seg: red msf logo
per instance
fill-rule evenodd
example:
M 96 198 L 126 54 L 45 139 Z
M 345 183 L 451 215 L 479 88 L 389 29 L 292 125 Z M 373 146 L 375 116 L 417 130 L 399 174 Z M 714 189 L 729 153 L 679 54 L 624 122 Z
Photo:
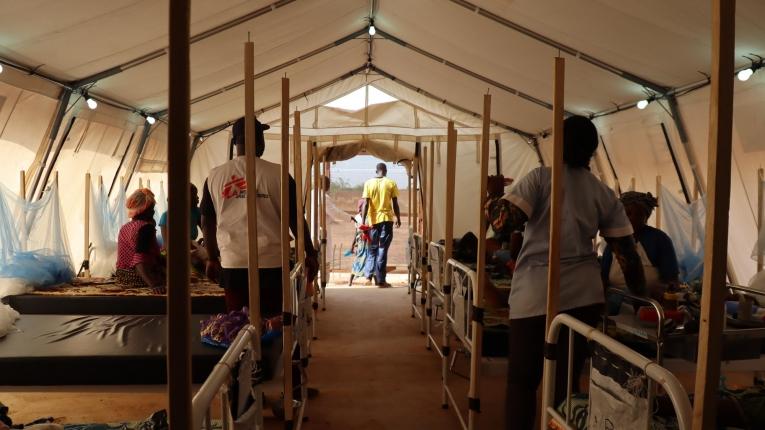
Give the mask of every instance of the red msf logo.
M 242 198 L 246 197 L 247 186 L 246 179 L 232 175 L 230 181 L 225 184 L 223 189 L 222 194 L 223 199 L 238 198 Z

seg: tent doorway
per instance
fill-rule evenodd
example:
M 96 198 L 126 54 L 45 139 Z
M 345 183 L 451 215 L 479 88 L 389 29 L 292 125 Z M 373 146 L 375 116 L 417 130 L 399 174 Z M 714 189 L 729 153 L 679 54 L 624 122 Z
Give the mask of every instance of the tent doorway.
M 359 155 L 350 159 L 332 163 L 329 170 L 330 186 L 327 197 L 327 215 L 328 235 L 327 262 L 331 269 L 331 282 L 339 284 L 347 284 L 355 256 L 350 253 L 355 234 L 355 226 L 351 219 L 358 211 L 365 180 L 375 177 L 375 166 L 384 160 L 368 155 Z M 394 230 L 393 241 L 388 252 L 388 273 L 406 273 L 408 261 L 406 253 L 409 224 L 408 183 L 407 171 L 403 166 L 393 163 L 385 162 L 388 167 L 388 177 L 396 182 L 399 190 L 398 201 L 402 219 L 402 227 Z M 361 279 L 353 283 L 360 285 L 367 281 Z

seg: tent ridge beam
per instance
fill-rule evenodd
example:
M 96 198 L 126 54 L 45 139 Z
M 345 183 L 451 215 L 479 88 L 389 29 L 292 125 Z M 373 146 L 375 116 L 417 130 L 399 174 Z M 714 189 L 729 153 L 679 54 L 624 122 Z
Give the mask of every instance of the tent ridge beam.
M 529 37 L 539 42 L 560 50 L 570 55 L 618 76 L 629 81 L 652 90 L 661 94 L 667 93 L 671 88 L 646 79 L 612 65 L 606 62 L 582 52 L 576 49 L 554 40 L 474 4 L 466 0 L 449 0 L 452 2 L 484 17 Z
M 386 39 L 446 66 L 507 92 L 522 99 L 536 104 L 549 110 L 552 110 L 552 104 L 546 101 L 540 99 L 475 72 L 439 56 L 409 43 L 404 40 L 382 30 L 378 28 L 376 32 Z
M 276 10 L 291 3 L 298 1 L 296 0 L 278 0 L 249 13 L 211 28 L 191 37 L 190 44 L 201 41 Z M 78 88 L 115 75 L 130 69 L 164 56 L 168 54 L 168 48 L 166 47 L 148 53 L 122 64 L 77 80 L 70 83 L 73 88 Z
M 285 62 L 258 73 L 254 77 L 256 80 L 279 71 L 336 47 L 340 46 L 351 40 L 353 40 L 359 36 L 366 33 L 368 29 L 364 28 L 357 31 L 316 49 L 289 60 Z M 239 87 L 244 84 L 244 80 L 240 80 L 192 99 L 190 102 L 193 105 L 231 90 Z M 163 116 L 168 112 L 164 109 L 155 113 L 158 116 Z M 206 131 L 200 132 L 205 133 Z
M 410 89 L 435 100 L 440 100 L 444 104 L 452 108 L 473 116 L 477 117 L 481 116 L 479 114 L 470 110 L 455 104 L 443 98 L 430 93 L 423 89 L 415 86 L 383 70 L 376 66 L 371 65 L 370 68 L 381 75 Z M 500 127 L 519 135 L 524 138 L 530 143 L 534 138 L 534 134 L 494 120 L 490 122 L 496 126 Z
M 367 63 L 336 78 L 291 97 L 288 101 L 292 102 L 301 99 L 334 84 L 349 78 L 367 69 Z M 217 125 L 199 132 L 199 135 L 206 136 L 216 133 L 225 129 L 233 124 L 233 120 L 219 125 Z M 254 110 L 257 113 L 263 114 L 262 113 L 280 106 L 282 102 L 278 102 L 262 108 Z

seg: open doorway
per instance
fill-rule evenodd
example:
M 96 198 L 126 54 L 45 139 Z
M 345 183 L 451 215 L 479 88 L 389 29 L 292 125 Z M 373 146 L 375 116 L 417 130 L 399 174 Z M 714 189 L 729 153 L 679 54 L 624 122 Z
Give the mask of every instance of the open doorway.
M 397 183 L 399 194 L 398 201 L 401 214 L 402 226 L 393 232 L 393 240 L 388 253 L 388 274 L 407 273 L 407 243 L 409 227 L 409 203 L 408 176 L 405 167 L 368 155 L 360 155 L 347 160 L 332 163 L 330 170 L 331 185 L 328 194 L 327 213 L 328 235 L 328 263 L 332 269 L 330 282 L 341 285 L 347 285 L 354 256 L 350 251 L 355 237 L 355 226 L 351 219 L 357 213 L 362 196 L 364 182 L 369 179 L 375 177 L 375 166 L 381 162 L 385 162 L 388 168 L 388 177 Z M 364 285 L 366 280 L 361 279 L 354 281 L 354 285 Z

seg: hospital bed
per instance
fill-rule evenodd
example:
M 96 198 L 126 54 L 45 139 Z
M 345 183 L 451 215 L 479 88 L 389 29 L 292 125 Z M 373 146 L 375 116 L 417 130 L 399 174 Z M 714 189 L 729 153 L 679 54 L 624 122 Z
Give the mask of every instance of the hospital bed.
M 424 333 L 424 326 L 423 313 L 425 305 L 425 290 L 428 288 L 422 284 L 423 276 L 423 272 L 426 268 L 424 241 L 422 235 L 416 233 L 412 233 L 409 238 L 408 244 L 409 268 L 409 293 L 411 296 L 411 314 L 412 318 L 418 317 L 423 320 L 422 331 Z M 419 301 L 417 300 L 418 292 L 420 296 Z
M 440 349 L 442 342 L 434 337 L 433 330 L 434 323 L 439 322 L 438 316 L 444 304 L 443 278 L 445 270 L 445 246 L 434 242 L 430 242 L 428 247 L 427 258 L 427 265 L 426 269 L 429 273 L 428 280 L 428 287 L 425 292 L 425 314 L 426 322 L 425 326 L 426 342 L 426 346 L 429 350 L 432 346 L 436 350 Z

